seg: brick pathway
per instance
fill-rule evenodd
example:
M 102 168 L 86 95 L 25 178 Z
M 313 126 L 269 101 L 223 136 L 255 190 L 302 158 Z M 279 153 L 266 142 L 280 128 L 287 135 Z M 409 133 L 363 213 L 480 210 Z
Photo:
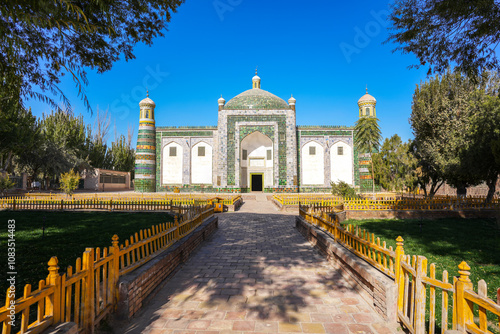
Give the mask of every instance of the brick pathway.
M 165 334 L 170 333 L 270 333 L 396 333 L 395 328 L 391 327 L 368 306 L 346 282 L 309 244 L 294 228 L 294 215 L 279 215 L 275 208 L 261 196 L 254 200 L 248 201 L 239 212 L 219 214 L 219 229 L 160 291 L 148 305 L 125 327 L 115 329 L 115 333 Z M 256 214 L 257 210 L 267 214 Z

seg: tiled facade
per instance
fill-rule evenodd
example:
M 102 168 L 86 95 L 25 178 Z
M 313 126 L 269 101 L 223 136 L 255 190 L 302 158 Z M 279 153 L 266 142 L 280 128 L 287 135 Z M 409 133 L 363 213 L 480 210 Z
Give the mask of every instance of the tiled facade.
M 154 127 L 154 119 L 152 119 L 154 132 L 149 124 L 148 130 L 140 128 L 137 153 L 142 155 L 142 159 L 154 159 L 155 163 L 146 165 L 141 161 L 136 161 L 136 174 L 144 168 L 154 170 L 154 178 L 136 180 L 135 187 L 136 191 L 147 191 L 170 192 L 176 190 L 183 192 L 216 192 L 227 193 L 252 191 L 248 186 L 243 186 L 242 176 L 243 170 L 250 166 L 242 167 L 242 151 L 241 144 L 246 137 L 257 132 L 265 136 L 272 144 L 272 167 L 272 182 L 267 179 L 266 184 L 273 184 L 262 188 L 263 192 L 331 192 L 331 148 L 340 142 L 352 148 L 352 182 L 355 187 L 364 190 L 371 189 L 371 177 L 366 169 L 367 158 L 360 156 L 354 144 L 355 132 L 353 127 L 327 126 L 296 126 L 295 99 L 291 98 L 288 103 L 270 93 L 260 89 L 260 79 L 256 76 L 253 80 L 253 89 L 246 91 L 232 99 L 226 104 L 223 98 L 219 99 L 218 126 L 190 127 Z M 324 156 L 324 184 L 302 185 L 301 156 L 301 148 L 312 140 L 321 146 Z M 212 184 L 193 184 L 191 180 L 193 147 L 202 142 L 212 147 Z M 163 161 L 164 148 L 170 144 L 182 148 L 182 168 L 182 183 L 174 184 L 164 182 L 164 173 L 168 173 Z M 358 107 L 364 107 L 374 104 L 368 101 Z M 141 104 L 141 118 L 143 108 Z

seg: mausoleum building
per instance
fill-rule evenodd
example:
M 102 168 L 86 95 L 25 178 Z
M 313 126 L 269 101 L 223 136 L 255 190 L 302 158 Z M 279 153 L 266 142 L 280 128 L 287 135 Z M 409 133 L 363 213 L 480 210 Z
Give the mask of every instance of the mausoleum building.
M 369 157 L 359 153 L 354 144 L 355 133 L 354 127 L 334 126 L 296 126 L 296 100 L 292 95 L 288 102 L 261 88 L 261 78 L 256 74 L 252 80 L 252 88 L 227 101 L 221 97 L 218 101 L 218 126 L 181 127 L 155 126 L 155 103 L 148 97 L 140 102 L 140 122 L 136 154 L 135 190 L 139 192 L 169 192 L 178 189 L 182 192 L 249 192 L 253 191 L 276 192 L 329 192 L 331 182 L 343 181 L 357 188 L 371 189 L 371 177 L 368 171 Z M 376 116 L 376 99 L 367 93 L 358 100 L 359 117 Z

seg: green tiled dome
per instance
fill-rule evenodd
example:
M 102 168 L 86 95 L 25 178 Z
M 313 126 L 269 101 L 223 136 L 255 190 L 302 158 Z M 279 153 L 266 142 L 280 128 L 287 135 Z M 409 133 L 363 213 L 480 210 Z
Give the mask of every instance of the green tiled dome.
M 230 100 L 225 104 L 224 109 L 235 110 L 267 110 L 286 109 L 290 109 L 289 105 L 282 99 L 267 91 L 257 88 L 253 88 L 242 93 L 238 95 Z

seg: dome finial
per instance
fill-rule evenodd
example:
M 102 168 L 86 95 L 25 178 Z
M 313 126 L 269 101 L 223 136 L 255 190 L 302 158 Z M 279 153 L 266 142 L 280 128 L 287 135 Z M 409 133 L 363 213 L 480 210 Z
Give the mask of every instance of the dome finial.
M 261 87 L 260 83 L 261 79 L 257 74 L 258 72 L 258 66 L 257 66 L 255 71 L 255 75 L 252 79 L 253 85 L 252 83 L 252 88 L 255 89 L 260 89 Z
M 367 85 L 366 83 L 366 94 L 368 94 L 368 90 Z
M 147 97 L 149 97 L 149 90 L 147 88 Z

